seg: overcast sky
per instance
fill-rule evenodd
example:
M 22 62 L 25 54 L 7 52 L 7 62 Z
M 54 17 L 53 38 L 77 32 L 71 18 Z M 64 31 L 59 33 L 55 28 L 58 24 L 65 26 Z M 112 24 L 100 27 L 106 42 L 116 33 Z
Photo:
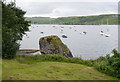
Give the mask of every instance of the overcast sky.
M 28 17 L 33 17 L 37 16 L 48 17 L 56 18 L 59 17 L 76 16 L 85 16 L 92 15 L 109 14 L 117 14 L 118 12 L 118 1 L 120 0 L 16 0 L 17 6 L 21 7 L 21 8 L 27 12 L 25 16 Z

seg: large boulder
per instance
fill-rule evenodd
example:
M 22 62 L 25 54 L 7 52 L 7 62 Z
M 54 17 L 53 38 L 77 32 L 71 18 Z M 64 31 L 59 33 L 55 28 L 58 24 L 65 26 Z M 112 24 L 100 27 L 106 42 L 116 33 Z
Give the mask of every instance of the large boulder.
M 41 54 L 57 54 L 67 57 L 73 57 L 72 54 L 65 44 L 64 45 L 58 36 L 48 36 L 40 38 L 39 42 L 40 50 Z

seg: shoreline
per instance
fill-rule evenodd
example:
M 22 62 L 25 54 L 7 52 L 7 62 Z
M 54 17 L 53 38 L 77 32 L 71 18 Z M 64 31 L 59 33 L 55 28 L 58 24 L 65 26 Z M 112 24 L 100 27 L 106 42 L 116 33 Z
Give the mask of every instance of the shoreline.
M 93 25 L 91 24 L 30 24 L 33 25 Z M 109 25 L 105 24 L 97 25 L 96 23 L 97 26 L 113 26 L 111 25 L 115 26 L 113 25 L 120 25 L 118 24 L 113 24 Z M 95 25 L 95 24 L 94 24 L 94 25 Z

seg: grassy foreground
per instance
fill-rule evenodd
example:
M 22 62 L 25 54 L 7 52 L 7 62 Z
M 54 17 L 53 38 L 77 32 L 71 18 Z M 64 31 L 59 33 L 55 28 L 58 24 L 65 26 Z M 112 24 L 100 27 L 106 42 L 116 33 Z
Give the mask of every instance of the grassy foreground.
M 2 59 L 0 59 L 0 82 L 2 81 Z
M 112 77 L 99 72 L 92 67 L 87 66 L 79 64 L 70 63 L 60 62 L 45 61 L 30 63 L 26 63 L 18 61 L 18 59 L 13 59 L 11 60 L 4 60 L 2 61 L 3 63 L 2 79 L 5 80 L 9 80 L 9 77 L 13 76 L 13 80 L 113 80 L 117 79 Z M 24 59 L 19 59 L 22 60 Z

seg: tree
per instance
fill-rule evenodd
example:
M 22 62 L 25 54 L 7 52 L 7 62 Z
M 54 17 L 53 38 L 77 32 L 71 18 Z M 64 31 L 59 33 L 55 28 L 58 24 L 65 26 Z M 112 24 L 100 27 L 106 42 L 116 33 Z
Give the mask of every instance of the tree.
M 16 7 L 14 2 L 12 2 L 8 4 L 6 4 L 2 2 L 2 57 L 5 58 L 10 59 L 15 57 L 16 53 L 19 48 L 20 43 L 19 45 L 18 41 L 21 40 L 22 40 L 22 38 L 25 33 L 25 31 L 28 31 L 29 30 L 28 25 L 29 27 L 29 21 L 26 21 L 24 16 L 26 12 L 21 9 Z

